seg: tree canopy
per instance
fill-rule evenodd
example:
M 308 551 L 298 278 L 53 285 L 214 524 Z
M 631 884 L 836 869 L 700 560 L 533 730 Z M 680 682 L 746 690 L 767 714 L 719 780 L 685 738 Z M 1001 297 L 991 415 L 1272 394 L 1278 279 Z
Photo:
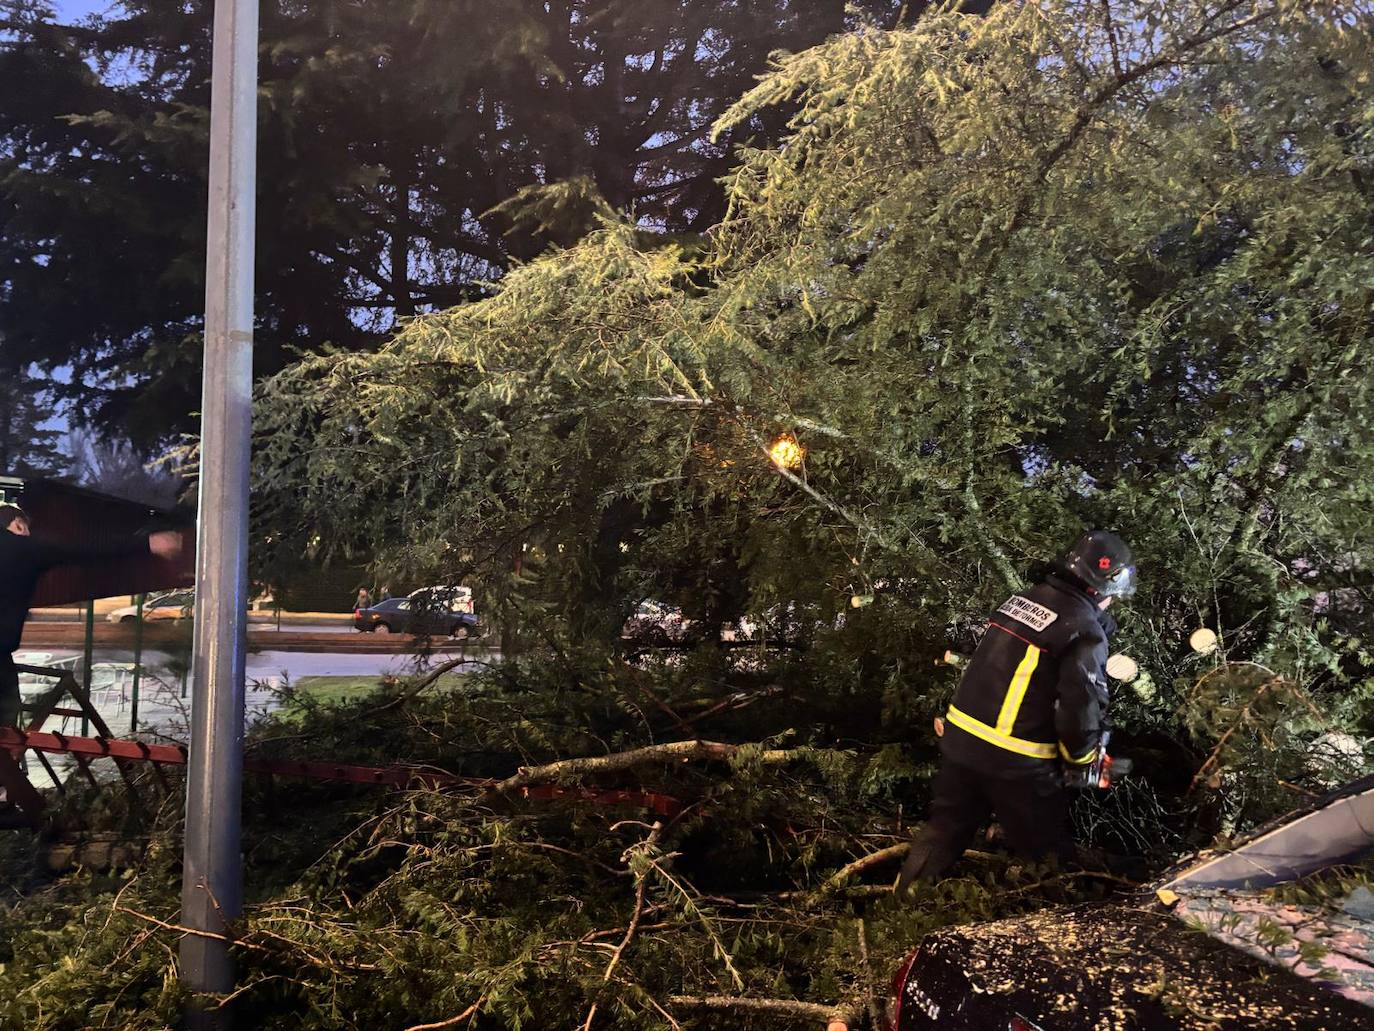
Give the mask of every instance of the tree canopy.
M 1369 69 L 1368 12 L 1361 4 L 1052 2 L 998 7 L 984 20 L 949 12 L 897 31 L 861 30 L 786 59 L 717 122 L 719 139 L 775 109 L 790 112 L 782 144 L 743 149 L 728 178 L 728 216 L 700 243 L 665 242 L 608 213 L 588 240 L 513 270 L 493 297 L 415 320 L 378 353 L 306 360 L 264 388 L 258 483 L 280 546 L 297 554 L 307 533 L 342 545 L 402 541 L 387 561 L 455 571 L 466 562 L 509 587 L 512 548 L 537 548 L 537 563 L 519 562 L 522 592 L 556 607 L 576 633 L 606 634 L 635 596 L 671 596 L 708 621 L 803 599 L 829 618 L 854 595 L 887 588 L 890 618 L 931 647 L 1089 523 L 1117 527 L 1137 545 L 1146 586 L 1131 642 L 1166 659 L 1185 625 L 1215 624 L 1238 654 L 1329 667 L 1337 640 L 1367 628 L 1370 463 L 1368 334 L 1371 293 L 1369 128 L 1360 85 Z M 767 446 L 785 432 L 806 448 L 795 471 L 770 464 Z
M 529 260 L 550 242 L 574 243 L 601 207 L 629 213 L 644 227 L 664 234 L 697 233 L 719 220 L 724 204 L 719 178 L 737 142 L 774 138 L 783 119 L 763 109 L 713 140 L 712 121 L 763 70 L 773 49 L 801 49 L 866 17 L 891 22 L 901 7 L 891 0 L 863 0 L 847 18 L 842 0 L 778 0 L 748 4 L 711 0 L 647 4 L 618 0 L 528 0 L 500 5 L 450 0 L 307 0 L 263 5 L 261 21 L 256 366 L 263 374 L 278 370 L 294 349 L 370 348 L 405 317 L 482 296 L 512 261 Z M 204 0 L 119 0 L 105 15 L 72 25 L 59 24 L 42 0 L 5 0 L 0 9 L 0 313 L 6 366 L 74 367 L 67 393 L 88 416 L 154 441 L 183 426 L 198 404 L 212 4 Z
M 61 446 L 61 430 L 50 424 L 51 411 L 44 407 L 42 397 L 26 389 L 24 382 L 8 379 L 0 381 L 0 475 L 50 475 L 62 472 L 67 464 L 67 458 Z

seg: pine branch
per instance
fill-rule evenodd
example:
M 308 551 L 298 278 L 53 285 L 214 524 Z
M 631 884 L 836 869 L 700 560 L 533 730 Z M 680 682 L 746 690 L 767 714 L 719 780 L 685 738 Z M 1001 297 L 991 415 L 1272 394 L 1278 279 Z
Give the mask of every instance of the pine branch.
M 679 893 L 688 912 L 695 917 L 710 940 L 716 955 L 721 959 L 735 984 L 741 991 L 745 989 L 744 980 L 735 965 L 733 957 L 718 934 L 707 915 L 698 904 L 699 893 L 687 883 L 674 877 L 657 861 L 649 858 L 649 864 L 669 886 Z
M 380 706 L 372 710 L 368 715 L 374 715 L 410 701 L 440 679 L 445 674 L 471 661 L 465 654 L 458 658 L 442 664 L 431 671 L 423 678 Z
M 1231 725 L 1220 737 L 1190 782 L 1188 791 L 1193 791 L 1199 783 L 1210 779 L 1215 768 L 1219 766 L 1225 747 L 1237 732 L 1251 727 L 1250 720 L 1261 700 L 1274 689 L 1286 690 L 1290 696 L 1302 702 L 1319 722 L 1326 723 L 1325 717 L 1296 685 L 1257 663 L 1231 663 L 1216 668 L 1199 679 L 1194 688 L 1195 692 L 1215 673 L 1240 665 L 1253 666 L 1271 674 L 1270 678 L 1259 685 L 1244 706 L 1237 712 Z
M 603 983 L 609 983 L 626 949 L 636 935 L 643 912 L 648 880 L 643 872 L 637 878 L 635 902 L 631 920 L 621 941 L 614 951 L 603 976 Z M 663 829 L 662 821 L 655 821 L 643 842 L 626 851 L 624 859 L 630 860 L 633 854 L 648 852 L 656 845 Z M 583 1024 L 583 1031 L 590 1031 L 598 1007 L 598 1003 L 593 1003 Z
M 822 493 L 787 468 L 775 464 L 774 468 L 779 475 L 819 504 L 852 526 L 865 539 L 886 550 L 896 550 L 895 545 L 875 527 L 858 515 L 851 512 L 838 502 Z M 750 430 L 751 434 L 759 450 L 771 461 L 771 451 L 769 443 L 757 432 Z
M 844 866 L 829 877 L 811 896 L 817 901 L 835 890 L 844 886 L 849 879 L 868 870 L 889 864 L 903 858 L 909 851 L 911 842 L 903 842 L 864 856 Z
M 965 484 L 964 497 L 967 508 L 973 519 L 985 550 L 1008 588 L 1013 591 L 1021 590 L 1025 584 L 1014 565 L 987 525 L 982 507 L 975 490 L 971 469 Z
M 476 1014 L 485 1001 L 485 996 L 483 996 L 462 1012 L 451 1018 L 438 1022 L 415 1025 L 408 1027 L 405 1031 L 438 1031 L 438 1029 L 449 1028 L 455 1026 L 459 1023 L 472 1017 Z
M 872 1026 L 876 1028 L 882 1027 L 882 1016 L 877 998 L 873 994 L 872 987 L 875 983 L 868 947 L 865 920 L 861 917 L 856 920 L 856 934 L 863 974 L 864 998 Z
M 146 922 L 158 928 L 186 935 L 238 945 L 250 949 L 265 950 L 265 947 L 230 936 L 170 923 L 132 909 L 115 904 L 113 910 Z
M 514 775 L 494 785 L 479 799 L 479 803 L 487 803 L 502 795 L 533 785 L 579 779 L 589 776 L 626 771 L 640 766 L 663 762 L 730 761 L 750 746 L 698 740 L 691 740 L 654 745 L 604 756 L 566 759 L 536 767 L 523 767 Z M 769 765 L 782 765 L 812 754 L 815 750 L 808 748 L 762 750 L 758 756 L 760 762 Z
M 826 1021 L 832 1024 L 839 1023 L 845 1026 L 856 1021 L 854 1011 L 851 1006 L 837 1007 L 794 1000 L 744 997 L 672 995 L 668 1000 L 669 1004 L 682 1007 L 790 1017 L 808 1021 Z

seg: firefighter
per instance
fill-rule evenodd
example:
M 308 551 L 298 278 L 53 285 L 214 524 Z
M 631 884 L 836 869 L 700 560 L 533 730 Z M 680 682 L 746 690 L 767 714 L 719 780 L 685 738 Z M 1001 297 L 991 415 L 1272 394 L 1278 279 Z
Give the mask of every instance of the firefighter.
M 929 821 L 916 836 L 896 886 L 898 897 L 905 896 L 916 879 L 936 879 L 960 857 L 988 816 L 995 816 L 1015 854 L 1031 860 L 1070 859 L 1074 851 L 1068 825 L 1065 771 L 1081 770 L 1098 759 L 1108 727 L 1105 665 L 1115 624 L 1106 610 L 1116 598 L 1130 596 L 1136 587 L 1130 548 L 1114 533 L 1094 529 L 1082 535 L 1039 584 L 1010 598 L 993 614 L 943 720 L 942 762 L 935 784 Z

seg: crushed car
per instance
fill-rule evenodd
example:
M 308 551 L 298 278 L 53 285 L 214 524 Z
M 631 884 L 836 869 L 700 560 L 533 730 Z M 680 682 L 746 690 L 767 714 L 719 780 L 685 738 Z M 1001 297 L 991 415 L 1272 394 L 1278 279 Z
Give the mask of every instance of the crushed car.
M 987 924 L 950 928 L 928 934 L 897 972 L 885 1017 L 889 1031 L 1224 1031 L 1243 1028 L 1270 1031 L 1367 1031 L 1374 1026 L 1374 775 L 1353 782 L 1266 826 L 1232 849 L 1204 853 L 1172 872 L 1140 896 L 1123 901 L 1059 908 Z

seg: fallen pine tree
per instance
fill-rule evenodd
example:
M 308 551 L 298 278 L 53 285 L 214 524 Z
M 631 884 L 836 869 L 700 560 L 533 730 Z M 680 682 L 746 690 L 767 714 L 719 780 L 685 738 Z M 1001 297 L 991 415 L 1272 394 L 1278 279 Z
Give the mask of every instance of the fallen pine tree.
M 397 762 L 473 775 L 492 786 L 401 792 L 304 782 L 249 781 L 245 802 L 246 912 L 232 934 L 240 986 L 226 1002 L 244 1025 L 269 1029 L 486 1027 L 677 1028 L 869 1026 L 899 959 L 930 929 L 1100 897 L 1124 885 L 1110 873 L 1034 870 L 982 847 L 914 907 L 897 908 L 889 890 L 933 754 L 929 742 L 905 749 L 898 763 L 890 745 L 838 737 L 801 687 L 750 709 L 748 726 L 767 735 L 761 742 L 728 741 L 742 716 L 720 708 L 711 738 L 663 739 L 676 725 L 662 709 L 652 718 L 624 704 L 632 689 L 620 670 L 583 671 L 577 690 L 551 688 L 552 664 L 532 659 L 490 670 L 441 691 L 422 679 L 380 686 L 376 695 L 345 705 L 318 705 L 303 696 L 254 728 L 247 745 L 252 754 L 330 756 L 380 764 Z M 144 842 L 141 859 L 111 870 L 81 870 L 55 879 L 19 873 L 19 839 L 8 838 L 6 864 L 15 892 L 0 912 L 0 1024 L 45 1030 L 71 1027 L 168 1028 L 181 1019 L 176 959 L 179 925 L 180 794 L 173 790 L 156 809 L 139 811 L 117 790 L 69 797 L 61 819 Z M 690 667 L 659 670 L 653 686 L 669 708 L 704 689 Z M 591 799 L 650 797 L 676 799 L 672 816 Z M 570 789 L 563 795 L 536 795 L 542 785 Z M 719 683 L 713 690 L 731 698 L 740 685 Z M 1093 802 L 1093 820 L 1115 819 Z
M 387 793 L 335 785 L 250 782 L 245 802 L 248 906 L 232 937 L 240 982 L 231 1002 L 242 1025 L 262 1028 L 489 1027 L 807 1027 L 866 1020 L 896 962 L 926 928 L 1100 894 L 1101 885 L 1066 880 L 1024 891 L 1036 878 L 983 853 L 961 878 L 942 884 L 918 911 L 894 908 L 883 863 L 902 848 L 892 792 L 864 778 L 873 756 L 860 749 L 682 740 L 526 765 L 488 791 Z M 66 819 L 146 838 L 143 860 L 130 868 L 28 880 L 0 913 L 0 1023 L 28 1028 L 176 1026 L 182 1001 L 176 978 L 180 846 L 177 798 L 140 819 L 123 795 L 111 791 L 67 801 Z M 404 760 L 449 769 L 474 761 L 511 768 L 530 753 L 529 729 L 552 735 L 562 698 L 509 692 L 492 680 L 469 685 L 462 695 L 415 696 L 405 684 L 345 707 L 316 707 L 259 725 L 249 742 L 255 754 L 289 748 L 348 749 L 356 761 Z M 658 819 L 632 807 L 521 798 L 521 788 L 550 783 L 669 791 L 683 803 L 678 816 Z M 631 732 L 623 709 L 608 703 L 588 726 L 613 735 Z

